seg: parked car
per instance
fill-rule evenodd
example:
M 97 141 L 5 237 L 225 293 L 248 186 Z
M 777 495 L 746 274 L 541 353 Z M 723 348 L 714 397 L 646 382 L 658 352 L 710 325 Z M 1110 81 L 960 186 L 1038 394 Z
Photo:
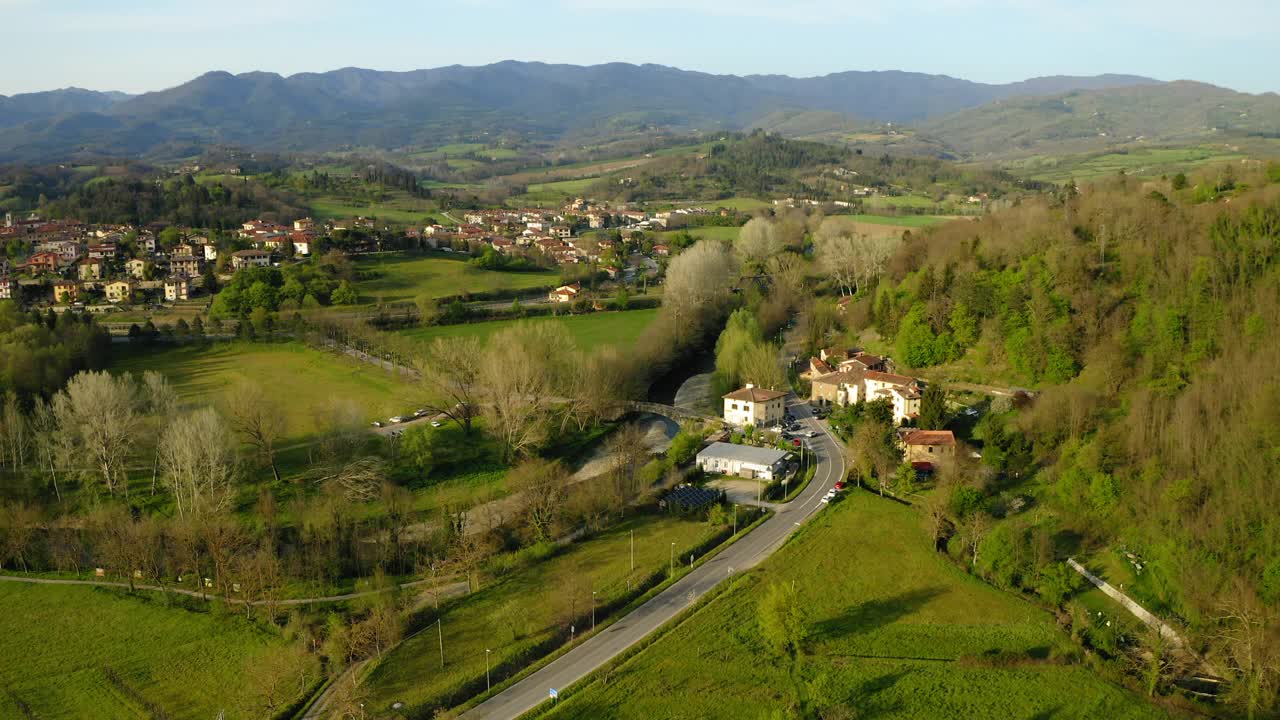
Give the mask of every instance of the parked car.
M 430 425 L 434 428 L 438 428 L 442 426 L 442 423 L 438 420 L 434 420 L 434 419 L 430 421 Z
M 419 409 L 414 412 L 413 417 L 418 418 L 422 417 L 428 414 L 428 411 L 425 409 Z
M 383 427 L 383 423 L 379 421 L 372 421 L 372 426 L 376 428 L 380 428 Z
M 398 415 L 397 416 L 393 416 L 388 419 L 391 424 L 397 424 L 403 422 L 404 418 Z

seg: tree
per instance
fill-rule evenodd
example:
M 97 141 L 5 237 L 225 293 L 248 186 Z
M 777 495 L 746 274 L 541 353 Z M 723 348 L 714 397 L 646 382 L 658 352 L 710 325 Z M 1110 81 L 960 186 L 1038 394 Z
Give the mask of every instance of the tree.
M 425 326 L 433 325 L 440 317 L 442 313 L 437 302 L 433 296 L 426 293 L 418 295 L 413 299 L 418 312 L 420 325 Z
M 0 563 L 9 562 L 21 566 L 23 572 L 27 570 L 27 553 L 37 529 L 38 514 L 35 509 L 24 503 L 17 503 L 4 507 L 0 507 Z
M 975 510 L 964 516 L 960 522 L 960 537 L 970 552 L 971 567 L 977 567 L 979 549 L 983 540 L 991 528 L 991 517 L 981 510 Z
M 1277 683 L 1280 678 L 1280 634 L 1277 630 L 1275 613 L 1260 603 L 1254 593 L 1241 582 L 1229 591 L 1230 595 L 1221 605 L 1217 622 L 1220 627 L 1217 638 L 1228 663 L 1228 669 L 1235 679 L 1230 691 L 1229 700 L 1244 709 L 1248 718 L 1252 719 L 1274 707 Z
M 330 298 L 331 302 L 335 305 L 353 305 L 357 303 L 359 299 L 358 293 L 348 280 L 342 280 L 338 287 L 331 293 Z
M 836 281 L 845 295 L 856 295 L 862 286 L 881 275 L 900 240 L 890 237 L 872 237 L 859 233 L 856 226 L 848 218 L 830 217 L 824 220 L 814 235 L 814 248 L 818 264 Z
M 255 717 L 274 717 L 307 689 L 307 674 L 314 669 L 315 661 L 297 644 L 283 647 L 271 649 L 262 654 L 251 657 L 246 664 L 244 676 L 246 680 L 244 706 L 247 715 Z
M 558 462 L 534 458 L 523 462 L 511 470 L 507 477 L 508 488 L 519 497 L 524 510 L 524 521 L 533 542 L 544 542 L 554 538 L 557 520 L 562 512 L 567 488 L 567 475 Z
M 231 430 L 214 410 L 206 407 L 169 422 L 161 435 L 157 453 L 164 483 L 173 495 L 179 516 L 196 518 L 223 511 L 233 502 L 237 489 L 238 464 Z
M 476 412 L 480 375 L 480 360 L 482 356 L 482 347 L 478 338 L 461 336 L 436 338 L 414 363 L 420 375 L 419 399 L 425 408 L 434 413 L 445 415 L 467 434 L 471 434 L 473 418 Z
M 754 218 L 746 223 L 740 230 L 735 245 L 745 264 L 749 265 L 753 271 L 763 268 L 766 262 L 772 257 L 781 251 L 782 245 L 776 234 L 773 222 L 765 218 Z
M 482 411 L 490 429 L 502 443 L 504 457 L 509 459 L 529 453 L 546 438 L 559 378 L 564 369 L 561 359 L 566 352 L 572 353 L 573 344 L 564 325 L 559 323 L 532 323 L 524 321 L 493 334 L 479 364 L 479 385 L 482 389 Z
M 737 267 L 730 251 L 720 241 L 702 240 L 673 259 L 667 269 L 663 303 L 673 316 L 677 327 L 682 331 L 687 331 L 698 327 L 703 320 L 703 313 L 710 308 L 716 307 L 727 297 L 731 284 L 737 275 Z
M 386 462 L 380 458 L 375 456 L 358 457 L 340 465 L 327 474 L 319 478 L 319 482 L 336 488 L 348 502 L 367 502 L 376 498 L 379 494 L 382 481 L 386 474 Z
M 225 399 L 228 416 L 232 426 L 245 442 L 255 449 L 259 458 L 270 466 L 274 479 L 279 482 L 280 476 L 275 460 L 275 445 L 286 431 L 286 419 L 280 407 L 270 399 L 264 388 L 252 381 L 241 381 L 232 387 Z
M 946 426 L 947 410 L 946 392 L 940 383 L 930 383 L 926 387 L 922 397 L 918 419 L 918 425 L 921 429 L 932 430 L 940 430 Z
M 127 495 L 127 461 L 135 446 L 135 437 L 142 419 L 139 409 L 139 395 L 136 384 L 130 375 L 115 375 L 105 372 L 81 372 L 71 379 L 64 390 L 54 397 L 54 411 L 63 432 L 67 433 L 67 446 L 78 448 L 82 460 L 83 474 L 99 476 L 105 489 L 111 494 L 122 488 Z
M 803 644 L 807 637 L 807 621 L 802 600 L 793 583 L 775 583 L 770 584 L 758 606 L 758 620 L 763 637 L 776 652 L 794 658 L 803 651 Z

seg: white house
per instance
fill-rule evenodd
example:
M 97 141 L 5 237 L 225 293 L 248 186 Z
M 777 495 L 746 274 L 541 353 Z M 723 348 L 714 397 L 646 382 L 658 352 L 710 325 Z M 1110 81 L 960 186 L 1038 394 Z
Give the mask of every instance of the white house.
M 549 293 L 549 300 L 553 302 L 564 303 L 571 302 L 579 297 L 581 293 L 581 286 L 578 282 L 573 284 L 561 286 Z
M 715 442 L 696 455 L 697 465 L 703 472 L 730 475 L 751 479 L 760 479 L 770 481 L 783 477 L 787 466 L 787 454 L 780 450 L 719 442 Z
M 164 283 L 164 293 L 166 301 L 172 302 L 189 300 L 190 294 L 190 281 L 188 277 L 184 275 L 180 275 L 167 278 Z
M 775 424 L 781 421 L 785 414 L 785 392 L 757 388 L 749 382 L 745 387 L 723 396 L 724 403 L 723 416 L 727 423 L 737 426 L 752 425 L 758 427 Z
M 232 268 L 237 270 L 246 267 L 255 266 L 264 267 L 270 265 L 270 253 L 260 250 L 255 250 L 250 249 L 238 251 L 232 254 Z

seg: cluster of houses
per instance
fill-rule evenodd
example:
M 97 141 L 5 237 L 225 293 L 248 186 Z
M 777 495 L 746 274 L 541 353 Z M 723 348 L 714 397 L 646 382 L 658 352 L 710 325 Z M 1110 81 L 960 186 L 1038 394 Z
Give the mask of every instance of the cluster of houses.
M 811 382 L 810 403 L 815 406 L 843 406 L 880 400 L 890 401 L 895 425 L 904 426 L 918 418 L 925 383 L 919 379 L 892 373 L 889 359 L 854 349 L 822 349 L 817 357 L 810 358 L 808 371 L 801 374 Z M 704 471 L 772 481 L 786 468 L 785 453 L 773 449 L 738 446 L 726 443 L 715 443 L 698 455 L 698 464 Z M 785 425 L 787 392 L 756 387 L 749 382 L 745 387 L 723 395 L 723 420 L 730 426 L 763 428 Z M 901 426 L 896 435 L 904 459 L 918 471 L 927 472 L 953 461 L 957 448 L 956 438 L 950 430 L 925 430 Z
M 171 248 L 162 247 L 158 234 L 159 226 L 95 225 L 73 220 L 47 220 L 35 214 L 20 218 L 8 213 L 0 230 L 0 244 L 8 245 L 15 239 L 27 245 L 24 262 L 0 259 L 0 300 L 38 299 L 60 305 L 80 303 L 98 294 L 109 304 L 129 304 L 143 291 L 173 303 L 188 300 L 202 283 L 200 279 L 219 259 L 220 248 L 206 236 L 191 232 Z M 257 220 L 244 223 L 239 235 L 250 247 L 230 253 L 228 265 L 232 270 L 255 266 L 266 266 L 287 254 L 310 255 L 324 228 L 305 218 L 288 227 Z
M 615 241 L 595 235 L 582 235 L 586 230 L 615 229 L 622 232 L 657 231 L 686 224 L 691 217 L 712 214 L 705 208 L 682 208 L 651 213 L 633 209 L 612 209 L 578 197 L 557 210 L 537 208 L 510 209 L 502 208 L 472 210 L 465 213 L 458 227 L 431 225 L 419 230 L 413 228 L 405 232 L 412 238 L 418 238 L 432 248 L 469 249 L 485 245 L 503 254 L 526 253 L 545 258 L 556 264 L 597 263 L 619 250 Z M 662 244 L 652 248 L 655 255 L 666 255 L 669 249 Z

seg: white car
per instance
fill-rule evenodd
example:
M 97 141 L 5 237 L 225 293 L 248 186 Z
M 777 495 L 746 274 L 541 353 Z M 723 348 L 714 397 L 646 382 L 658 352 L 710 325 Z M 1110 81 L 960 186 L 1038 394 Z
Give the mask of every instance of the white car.
M 425 416 L 429 412 L 425 409 L 420 409 L 414 412 L 413 417 L 418 418 Z
M 389 418 L 389 423 L 395 424 L 403 422 L 404 418 L 398 415 L 397 416 L 393 416 Z
M 432 420 L 431 419 L 430 424 L 433 428 L 438 428 L 442 426 L 441 422 L 437 420 Z

